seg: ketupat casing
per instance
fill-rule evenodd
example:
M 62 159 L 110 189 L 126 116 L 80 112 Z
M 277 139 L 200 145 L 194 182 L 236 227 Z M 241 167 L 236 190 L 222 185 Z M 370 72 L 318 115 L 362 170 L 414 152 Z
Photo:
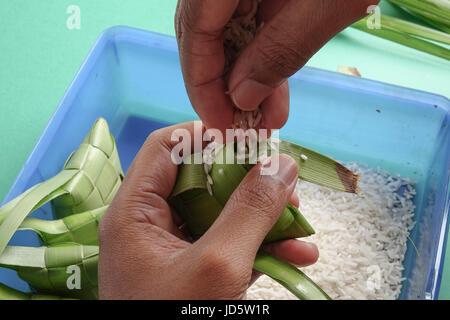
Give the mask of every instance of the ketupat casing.
M 208 193 L 206 185 L 207 178 L 202 164 L 186 163 L 180 165 L 176 184 L 169 200 L 187 224 L 192 237 L 196 240 L 208 229 L 219 215 L 231 195 L 253 165 L 248 164 L 238 164 L 236 160 L 235 144 L 230 144 L 222 148 L 215 158 L 210 174 L 213 181 L 212 188 L 212 196 Z M 358 176 L 334 160 L 309 149 L 284 141 L 279 141 L 279 152 L 292 156 L 298 164 L 299 178 L 339 190 L 350 192 L 357 192 L 357 184 Z M 271 230 L 265 238 L 265 242 L 269 242 L 287 239 L 304 237 L 314 234 L 314 230 L 296 207 L 288 204 Z M 235 162 L 231 164 L 225 164 L 227 148 L 233 148 Z M 272 149 L 266 145 L 267 155 L 271 155 Z M 302 160 L 300 155 L 306 155 L 308 160 Z M 196 156 L 192 155 L 191 160 Z
M 115 142 L 104 119 L 100 118 L 95 123 L 77 150 L 71 154 L 62 171 L 52 178 L 34 186 L 2 207 L 0 209 L 0 266 L 16 270 L 19 276 L 40 292 L 86 299 L 98 299 L 97 269 L 98 259 L 98 222 L 117 191 L 123 179 L 123 174 Z M 48 247 L 5 247 L 16 230 L 34 230 Z M 25 217 L 48 201 L 52 201 L 54 217 L 63 217 L 58 220 L 49 221 Z M 67 271 L 68 266 L 80 266 L 81 290 L 68 290 L 67 280 L 70 275 Z M 17 294 L 7 288 L 3 287 L 4 294 Z M 33 298 L 33 295 L 18 295 L 24 298 Z
M 224 146 L 214 159 L 209 175 L 212 180 L 212 196 L 208 190 L 207 184 L 208 179 L 203 164 L 194 164 L 194 158 L 203 158 L 195 155 L 190 155 L 190 160 L 180 165 L 176 185 L 168 200 L 185 221 L 192 237 L 197 240 L 214 223 L 231 195 L 238 186 L 247 173 L 254 166 L 246 162 L 239 164 L 236 155 L 236 147 L 234 143 Z M 292 156 L 298 164 L 298 174 L 299 178 L 339 190 L 349 192 L 357 192 L 357 186 L 358 176 L 334 160 L 313 151 L 285 141 L 279 141 L 279 152 Z M 331 299 L 327 294 L 300 270 L 284 261 L 262 251 L 257 253 L 255 258 L 254 269 L 267 275 L 279 283 L 300 299 Z M 273 227 L 266 236 L 264 242 L 269 242 L 287 239 L 305 237 L 315 232 L 296 207 L 288 204 Z M 267 150 L 267 157 L 274 153 L 271 148 L 272 143 L 266 141 L 259 144 L 257 149 Z M 226 164 L 227 150 L 232 150 L 234 162 Z
M 74 214 L 103 207 L 111 202 L 123 179 L 123 173 L 115 142 L 109 130 L 108 124 L 104 118 L 98 118 L 79 147 L 67 160 L 63 170 L 52 178 L 34 186 L 22 194 L 0 208 L 0 256 L 16 230 L 20 227 L 27 215 L 46 203 L 52 200 L 54 218 L 62 218 Z
M 20 226 L 18 230 L 32 230 L 36 232 L 43 244 L 48 245 L 71 242 L 86 245 L 98 245 L 98 226 L 101 218 L 109 206 L 105 206 L 100 208 L 68 216 L 64 218 L 56 220 L 43 220 L 30 217 L 27 217 Z
M 78 173 L 63 187 L 68 193 L 60 196 L 52 201 L 53 214 L 55 218 L 62 218 L 72 214 L 81 212 L 101 207 L 110 203 L 115 195 L 123 179 L 123 174 L 117 149 L 114 139 L 110 133 L 107 121 L 100 117 L 95 123 L 79 147 L 69 157 L 64 166 L 64 170 L 78 170 Z
M 7 247 L 0 257 L 0 266 L 17 271 L 19 277 L 28 282 L 30 285 L 41 293 L 47 293 L 83 299 L 98 299 L 98 262 L 99 246 L 84 246 L 72 243 L 64 243 L 47 247 Z M 80 289 L 74 288 L 69 290 L 67 282 L 72 274 L 67 272 L 69 266 L 78 266 L 79 270 Z
M 25 293 L 7 286 L 1 283 L 0 284 L 0 300 L 75 300 L 71 298 L 60 297 L 52 295 L 39 294 L 31 293 Z

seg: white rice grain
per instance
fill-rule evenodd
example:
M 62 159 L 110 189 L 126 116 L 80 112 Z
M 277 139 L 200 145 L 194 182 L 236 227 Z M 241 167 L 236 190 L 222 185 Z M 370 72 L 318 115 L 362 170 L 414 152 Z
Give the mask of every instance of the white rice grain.
M 399 296 L 402 286 L 403 261 L 407 246 L 409 233 L 414 226 L 413 217 L 415 207 L 412 200 L 415 194 L 413 182 L 398 175 L 393 176 L 378 169 L 374 170 L 353 163 L 346 166 L 361 176 L 359 184 L 361 191 L 359 196 L 329 189 L 302 181 L 298 183 L 296 190 L 300 199 L 300 210 L 315 230 L 316 234 L 306 239 L 317 244 L 320 254 L 317 264 L 301 269 L 309 276 L 333 299 L 395 299 Z M 247 292 L 247 299 L 296 299 L 293 295 L 280 285 L 266 276 L 261 276 Z
M 262 0 L 253 0 L 251 9 L 245 16 L 234 16 L 225 27 L 223 33 L 224 37 L 225 61 L 225 67 L 224 69 L 225 79 L 227 79 L 232 68 L 237 59 L 245 48 L 246 48 L 255 37 L 256 33 L 262 28 L 262 24 L 258 26 L 256 16 L 259 4 Z M 246 130 L 250 128 L 256 128 L 260 125 L 262 118 L 262 114 L 260 109 L 252 111 L 242 111 L 235 106 L 233 127 Z

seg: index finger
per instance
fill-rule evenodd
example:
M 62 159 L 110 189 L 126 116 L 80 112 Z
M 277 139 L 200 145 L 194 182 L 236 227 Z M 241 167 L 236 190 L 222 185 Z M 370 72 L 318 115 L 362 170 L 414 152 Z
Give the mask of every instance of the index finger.
M 200 120 L 168 127 L 155 131 L 149 136 L 132 163 L 118 192 L 107 214 L 115 225 L 129 226 L 144 222 L 146 226 L 152 225 L 160 229 L 151 229 L 157 233 L 162 229 L 169 232 L 181 238 L 181 234 L 174 221 L 171 209 L 166 200 L 172 191 L 176 180 L 178 163 L 172 159 L 172 151 L 180 142 L 177 137 L 181 131 L 183 139 L 183 148 L 187 143 L 187 150 L 198 152 L 204 145 L 197 146 L 197 150 L 192 150 L 192 137 L 199 134 L 203 134 L 204 128 Z M 172 136 L 173 132 L 178 135 Z M 190 139 L 186 143 L 185 139 Z
M 207 128 L 216 128 L 223 131 L 233 123 L 233 106 L 230 99 L 225 93 L 227 89 L 226 82 L 222 79 L 225 63 L 225 59 L 222 34 L 223 29 L 233 14 L 239 4 L 239 0 L 180 0 L 178 4 L 175 19 L 175 26 L 182 70 L 188 95 L 195 110 Z
M 138 153 L 130 167 L 125 177 L 122 187 L 121 193 L 128 195 L 132 194 L 146 193 L 144 194 L 154 193 L 166 200 L 171 192 L 176 181 L 178 164 L 172 158 L 172 149 L 182 141 L 189 145 L 190 151 L 194 151 L 194 145 L 193 140 L 195 135 L 200 135 L 201 139 L 205 129 L 200 121 L 195 121 L 175 125 L 156 130 L 151 133 Z M 173 133 L 182 133 L 183 140 L 173 139 Z M 200 152 L 204 145 L 200 145 L 195 152 Z M 191 141 L 184 141 L 185 138 Z

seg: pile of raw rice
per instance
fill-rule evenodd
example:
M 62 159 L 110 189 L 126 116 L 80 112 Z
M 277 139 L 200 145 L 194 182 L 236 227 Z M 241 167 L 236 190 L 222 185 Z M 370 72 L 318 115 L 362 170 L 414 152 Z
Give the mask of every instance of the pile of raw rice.
M 403 261 L 407 246 L 409 233 L 414 225 L 413 219 L 414 205 L 412 200 L 415 194 L 412 181 L 398 176 L 392 176 L 385 172 L 369 169 L 353 163 L 346 166 L 360 175 L 360 196 L 336 191 L 302 181 L 298 183 L 296 190 L 300 199 L 300 210 L 317 232 L 306 240 L 316 243 L 321 253 L 317 264 L 301 269 L 310 277 L 333 299 L 396 299 L 401 291 L 402 281 Z M 296 299 L 293 295 L 280 285 L 266 276 L 262 276 L 247 292 L 247 299 Z

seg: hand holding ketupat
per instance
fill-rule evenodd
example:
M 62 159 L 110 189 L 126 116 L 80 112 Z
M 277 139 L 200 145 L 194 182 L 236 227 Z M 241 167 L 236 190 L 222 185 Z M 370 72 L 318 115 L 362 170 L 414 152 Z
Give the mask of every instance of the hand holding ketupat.
M 297 164 L 292 158 L 285 155 L 280 156 L 280 170 L 275 176 L 260 176 L 261 164 L 257 165 L 249 172 L 236 190 L 211 228 L 193 244 L 185 240 L 177 225 L 181 218 L 171 209 L 167 201 L 176 183 L 178 166 L 171 161 L 171 151 L 176 142 L 171 141 L 171 132 L 177 128 L 187 129 L 193 134 L 193 122 L 157 130 L 150 135 L 128 171 L 122 186 L 100 223 L 99 236 L 101 251 L 99 265 L 99 287 L 100 299 L 236 299 L 243 298 L 248 287 L 258 276 L 252 269 L 256 254 L 263 240 L 291 198 L 297 181 Z M 286 240 L 266 245 L 262 248 L 278 257 L 299 266 L 305 266 L 315 262 L 319 256 L 316 245 L 297 240 Z
M 317 258 L 317 249 L 314 245 L 291 239 L 310 235 L 315 232 L 296 207 L 299 200 L 291 195 L 298 176 L 305 180 L 343 191 L 356 192 L 357 176 L 335 161 L 314 151 L 283 141 L 279 141 L 281 156 L 270 151 L 270 163 L 278 162 L 281 169 L 270 175 L 263 175 L 267 170 L 266 164 L 223 164 L 218 153 L 212 166 L 213 196 L 206 191 L 206 175 L 202 164 L 186 163 L 179 165 L 172 161 L 173 149 L 179 142 L 173 140 L 172 133 L 176 130 L 186 130 L 191 137 L 196 123 L 185 123 L 156 131 L 149 137 L 127 173 L 126 181 L 115 195 L 123 177 L 114 139 L 110 134 L 106 120 L 99 118 L 81 144 L 67 160 L 62 171 L 52 178 L 32 187 L 0 208 L 0 266 L 14 270 L 37 291 L 38 295 L 27 295 L 0 284 L 0 299 L 33 299 L 65 297 L 69 298 L 96 299 L 100 288 L 100 298 L 162 298 L 163 291 L 136 291 L 137 282 L 142 283 L 148 288 L 166 284 L 171 290 L 166 298 L 195 298 L 240 297 L 256 276 L 251 269 L 265 273 L 302 299 L 328 299 L 327 295 L 303 273 L 288 262 L 298 266 L 311 265 Z M 16 230 L 31 230 L 37 233 L 44 246 L 39 248 L 6 246 Z M 53 214 L 56 219 L 61 214 L 58 204 L 65 203 L 62 219 L 50 221 L 27 217 L 30 213 L 50 201 L 53 205 Z M 71 291 L 67 284 L 76 287 L 65 268 L 78 267 L 80 271 L 78 290 Z M 229 292 L 222 291 L 238 277 L 240 286 Z M 175 261 L 180 268 L 157 269 Z M 210 286 L 208 292 L 197 285 L 204 285 L 205 278 Z M 234 143 L 221 148 L 223 152 L 234 149 Z M 180 282 L 173 279 L 181 276 L 190 276 Z M 261 141 L 259 145 L 271 144 L 272 141 Z M 96 180 L 95 185 L 89 187 L 90 180 Z M 98 271 L 99 251 L 100 236 L 100 267 Z M 168 278 L 159 277 L 163 270 Z M 101 225 L 98 236 L 97 225 L 100 220 Z M 104 201 L 97 201 L 100 192 Z M 208 282 L 218 280 L 213 286 Z M 188 282 L 194 277 L 195 283 Z

